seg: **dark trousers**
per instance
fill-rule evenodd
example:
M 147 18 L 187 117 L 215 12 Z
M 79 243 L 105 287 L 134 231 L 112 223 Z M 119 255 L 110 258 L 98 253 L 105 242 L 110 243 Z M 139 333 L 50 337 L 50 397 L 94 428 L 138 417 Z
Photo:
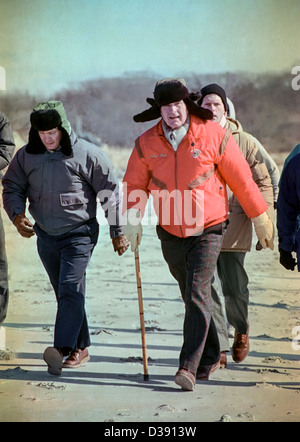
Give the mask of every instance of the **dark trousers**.
M 47 272 L 51 283 L 54 289 L 58 305 L 55 325 L 54 342 L 54 347 L 59 348 L 63 348 L 65 353 L 69 351 L 90 346 L 90 338 L 85 308 L 86 272 L 87 267 L 98 239 L 99 230 L 99 226 L 95 218 L 87 223 L 65 234 L 57 236 L 53 236 L 49 235 L 43 231 L 35 224 L 35 229 L 37 236 L 38 253 Z
M 249 325 L 248 318 L 249 291 L 248 286 L 249 281 L 248 276 L 244 267 L 246 252 L 232 252 L 221 252 L 217 264 L 217 270 L 223 294 L 225 298 L 225 308 L 228 322 L 233 326 L 238 333 L 247 334 Z M 215 322 L 220 324 L 225 322 L 223 310 L 213 306 L 213 315 Z M 216 287 L 212 287 L 214 304 L 219 305 L 221 304 Z M 220 336 L 224 331 L 224 326 L 218 329 L 220 342 L 226 342 L 224 337 Z M 226 350 L 228 346 L 226 343 L 224 348 L 220 350 Z
M 185 238 L 179 238 L 170 234 L 157 225 L 157 234 L 161 241 L 162 251 L 171 273 L 178 282 L 185 305 L 185 316 L 183 332 L 184 337 L 182 349 L 180 355 L 179 368 L 183 368 L 196 374 L 198 367 L 213 365 L 220 359 L 220 347 L 216 328 L 211 313 L 212 304 L 211 295 L 211 283 L 225 232 L 226 222 L 203 230 L 202 235 Z
M 5 234 L 2 217 L 0 212 L 0 326 L 4 321 L 6 317 L 7 313 L 9 297 L 8 278 L 8 269 L 6 252 L 5 247 Z

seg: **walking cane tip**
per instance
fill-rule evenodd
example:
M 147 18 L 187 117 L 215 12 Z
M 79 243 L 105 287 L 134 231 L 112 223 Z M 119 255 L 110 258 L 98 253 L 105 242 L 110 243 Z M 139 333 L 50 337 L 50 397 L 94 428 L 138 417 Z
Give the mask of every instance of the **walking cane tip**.
M 149 376 L 150 375 L 146 374 L 144 376 L 144 381 L 149 381 Z

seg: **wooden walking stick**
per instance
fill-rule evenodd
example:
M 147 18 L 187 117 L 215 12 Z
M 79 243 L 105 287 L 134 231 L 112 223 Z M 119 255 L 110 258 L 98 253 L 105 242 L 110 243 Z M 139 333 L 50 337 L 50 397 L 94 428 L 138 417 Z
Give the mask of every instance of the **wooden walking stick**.
M 147 381 L 149 380 L 148 369 L 147 348 L 146 343 L 145 326 L 144 321 L 144 314 L 143 305 L 142 290 L 141 275 L 140 268 L 139 253 L 138 246 L 135 250 L 135 261 L 136 275 L 138 295 L 139 308 L 140 320 L 141 335 L 142 345 L 143 358 L 144 376 L 144 380 Z

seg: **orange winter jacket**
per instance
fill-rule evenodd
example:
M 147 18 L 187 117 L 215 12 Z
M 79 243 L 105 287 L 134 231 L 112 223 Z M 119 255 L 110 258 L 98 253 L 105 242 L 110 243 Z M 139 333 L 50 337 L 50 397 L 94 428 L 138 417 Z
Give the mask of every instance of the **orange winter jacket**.
M 238 199 L 248 217 L 252 218 L 258 216 L 267 210 L 267 205 L 253 178 L 249 167 L 230 131 L 224 129 L 217 123 L 202 120 L 190 114 L 190 124 L 188 132 L 180 144 L 176 152 L 164 136 L 162 125 L 162 120 L 138 138 L 130 158 L 124 178 L 124 204 L 123 211 L 133 207 L 141 210 L 143 215 L 149 194 L 153 196 L 153 203 L 158 219 L 159 224 L 168 232 L 178 237 L 186 237 L 199 234 L 206 228 L 217 224 L 228 219 L 228 204 L 226 188 L 227 183 Z

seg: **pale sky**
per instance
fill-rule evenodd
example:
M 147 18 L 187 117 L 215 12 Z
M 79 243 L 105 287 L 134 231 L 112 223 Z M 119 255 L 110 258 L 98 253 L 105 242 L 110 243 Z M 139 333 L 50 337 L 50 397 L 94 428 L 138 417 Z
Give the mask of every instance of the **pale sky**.
M 293 66 L 300 65 L 300 0 L 0 0 L 0 66 L 5 67 L 7 91 L 19 90 L 34 93 L 55 91 L 88 79 L 115 76 L 133 72 L 143 72 L 156 73 L 159 78 L 182 75 L 186 73 L 206 73 L 243 71 L 254 72 L 291 72 Z

